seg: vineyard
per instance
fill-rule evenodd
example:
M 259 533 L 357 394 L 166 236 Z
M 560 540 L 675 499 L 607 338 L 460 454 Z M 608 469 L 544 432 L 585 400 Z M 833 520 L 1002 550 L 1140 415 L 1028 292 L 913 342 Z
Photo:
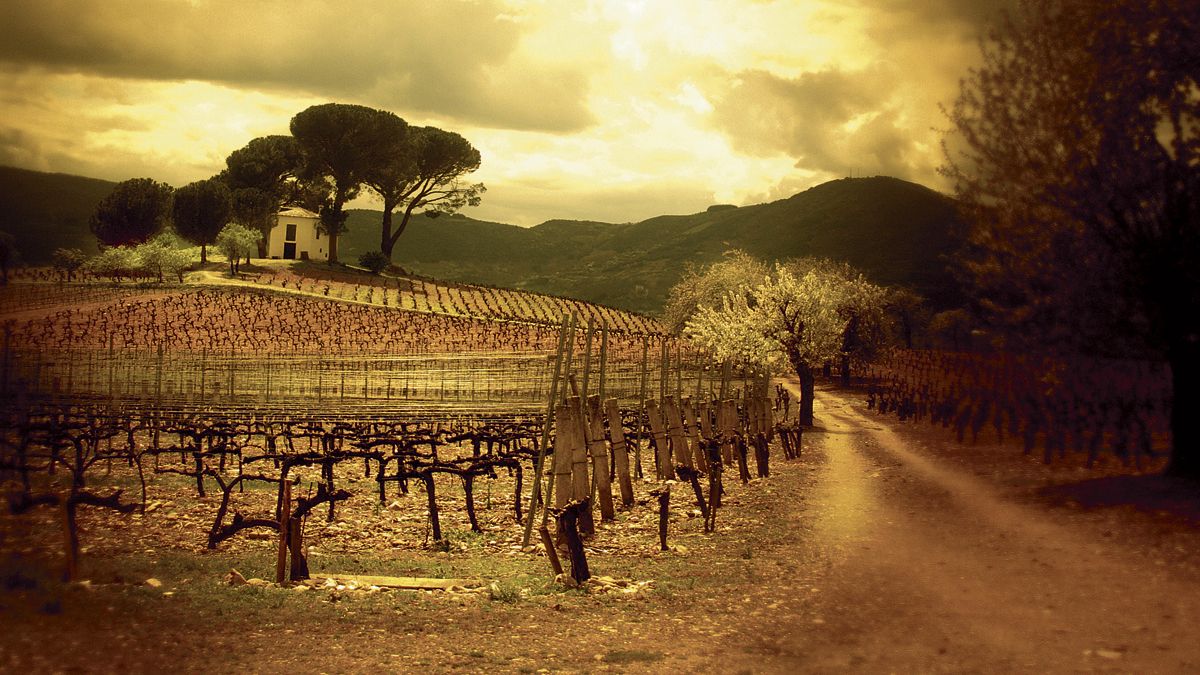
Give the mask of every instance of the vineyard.
M 545 296 L 414 280 L 352 281 L 268 269 L 238 286 L 199 284 L 159 287 L 86 280 L 53 280 L 35 271 L 5 289 L 0 395 L 9 403 L 0 422 L 0 473 L 9 493 L 8 537 L 46 545 L 46 530 L 21 529 L 21 515 L 61 511 L 69 535 L 64 555 L 69 577 L 79 574 L 79 515 L 95 527 L 123 530 L 123 519 L 136 517 L 148 525 L 163 503 L 189 515 L 159 523 L 184 537 L 173 545 L 194 551 L 257 546 L 266 558 L 278 542 L 277 582 L 309 578 L 309 552 L 383 545 L 413 551 L 448 551 L 451 531 L 495 537 L 498 552 L 544 555 L 553 570 L 583 582 L 589 575 L 584 546 L 603 546 L 603 525 L 620 517 L 645 523 L 640 546 L 668 549 L 668 527 L 686 513 L 702 533 L 715 533 L 723 497 L 733 493 L 721 476 L 735 472 L 741 485 L 769 475 L 773 447 L 787 459 L 800 456 L 801 428 L 788 419 L 789 397 L 779 388 L 772 406 L 764 376 L 716 364 L 684 340 L 663 334 L 646 318 Z M 1020 437 L 1028 454 L 1040 444 L 1046 462 L 1083 452 L 1089 466 L 1112 457 L 1138 469 L 1157 463 L 1166 444 L 1169 379 L 1163 368 L 1144 363 L 1083 361 L 990 354 L 897 351 L 862 371 L 869 409 L 953 429 L 961 443 L 992 432 L 997 441 Z M 352 512 L 361 532 L 347 539 L 342 514 Z
M 389 546 L 446 550 L 446 517 L 472 532 L 507 531 L 524 551 L 554 555 L 572 528 L 550 525 L 558 534 L 549 540 L 550 514 L 574 513 L 580 535 L 593 537 L 592 510 L 606 523 L 616 518 L 615 502 L 627 511 L 669 493 L 668 479 L 689 484 L 682 508 L 701 514 L 705 533 L 714 530 L 722 493 L 721 467 L 736 471 L 742 483 L 769 474 L 769 443 L 779 434 L 788 457 L 799 454 L 799 429 L 773 417 L 762 376 L 716 367 L 684 341 L 660 334 L 650 319 L 569 301 L 489 289 L 410 282 L 409 290 L 268 271 L 243 287 L 192 284 L 158 289 L 88 280 L 38 281 L 36 271 L 6 288 L 1 392 L 5 400 L 0 467 L 14 515 L 61 510 L 70 535 L 65 551 L 68 575 L 78 575 L 79 520 L 120 530 L 123 517 L 151 522 L 158 503 L 187 509 L 196 532 L 184 539 L 194 550 L 253 545 L 269 533 L 281 533 L 292 561 L 287 578 L 308 578 L 307 551 L 327 530 L 304 525 L 315 518 L 336 529 L 341 509 L 403 512 L 370 526 Z M 586 580 L 586 565 L 576 559 L 570 573 Z M 196 500 L 185 508 L 181 492 Z
M 1044 463 L 1082 456 L 1088 468 L 1111 457 L 1124 466 L 1139 470 L 1160 468 L 1170 445 L 1169 436 L 1172 393 L 1169 369 L 1162 363 L 1089 358 L 915 351 L 898 351 L 866 369 L 868 406 L 880 413 L 952 429 L 958 441 L 976 443 L 984 433 L 997 441 L 1019 438 L 1025 454 L 1034 454 L 1040 446 Z

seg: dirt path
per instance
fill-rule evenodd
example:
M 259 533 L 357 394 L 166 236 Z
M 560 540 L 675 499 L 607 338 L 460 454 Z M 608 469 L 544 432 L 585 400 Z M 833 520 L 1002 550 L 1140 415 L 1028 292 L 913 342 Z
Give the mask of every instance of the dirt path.
M 970 476 L 931 457 L 919 433 L 906 433 L 907 426 L 860 413 L 861 405 L 826 391 L 817 403 L 822 432 L 812 434 L 809 461 L 819 462 L 813 496 L 794 518 L 811 520 L 813 539 L 804 545 L 816 548 L 827 569 L 817 585 L 783 583 L 780 594 L 813 595 L 815 600 L 793 618 L 773 617 L 774 638 L 759 660 L 716 658 L 717 670 L 743 666 L 765 671 L 860 670 L 871 672 L 981 671 L 1062 672 L 1109 670 L 1124 672 L 1195 672 L 1200 666 L 1200 594 L 1192 570 L 1179 570 L 1138 552 L 1146 533 L 1132 520 L 1097 535 L 1086 522 L 1006 498 L 997 484 Z

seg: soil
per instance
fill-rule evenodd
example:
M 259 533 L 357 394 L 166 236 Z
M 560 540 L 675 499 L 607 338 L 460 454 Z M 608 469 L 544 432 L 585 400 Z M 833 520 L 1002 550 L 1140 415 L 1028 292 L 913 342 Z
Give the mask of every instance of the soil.
M 480 592 L 381 592 L 226 585 L 217 574 L 234 554 L 182 551 L 158 587 L 148 584 L 133 552 L 96 546 L 92 566 L 109 570 L 99 584 L 62 586 L 11 573 L 0 597 L 0 670 L 8 672 L 735 672 L 1195 672 L 1200 669 L 1200 489 L 1113 465 L 1085 471 L 1075 459 L 1047 467 L 1010 443 L 956 444 L 948 431 L 867 411 L 861 393 L 822 386 L 817 393 L 817 427 L 805 433 L 802 457 L 789 462 L 773 447 L 771 477 L 742 485 L 728 472 L 729 494 L 713 535 L 701 534 L 698 518 L 687 518 L 686 485 L 675 485 L 671 551 L 658 552 L 651 505 L 642 504 L 600 528 L 588 555 L 593 574 L 630 581 L 631 593 L 607 583 L 571 590 L 549 581 L 544 557 L 506 544 L 517 535 L 512 527 L 474 549 L 416 553 L 444 564 L 447 577 L 491 569 L 497 584 Z M 124 582 L 110 570 L 133 566 Z M 474 559 L 507 562 L 481 568 Z

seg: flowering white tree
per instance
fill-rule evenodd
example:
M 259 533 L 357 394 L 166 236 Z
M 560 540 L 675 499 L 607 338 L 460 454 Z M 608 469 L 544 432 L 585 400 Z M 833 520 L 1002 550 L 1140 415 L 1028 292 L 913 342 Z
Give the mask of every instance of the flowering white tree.
M 701 307 L 719 308 L 727 294 L 738 292 L 744 293 L 761 282 L 771 272 L 766 264 L 743 251 L 734 249 L 725 252 L 722 260 L 702 268 L 693 267 L 690 263 L 680 280 L 670 289 L 664 309 L 664 321 L 672 332 L 679 332 Z
M 748 293 L 734 293 L 727 295 L 721 309 L 701 306 L 694 318 L 687 323 L 687 332 L 700 346 L 709 350 L 718 358 L 779 371 L 788 365 L 799 377 L 801 386 L 800 419 L 803 424 L 812 424 L 815 369 L 824 363 L 855 352 L 868 356 L 883 339 L 885 289 L 869 282 L 858 272 L 846 265 L 827 261 L 802 261 L 776 265 L 775 272 Z

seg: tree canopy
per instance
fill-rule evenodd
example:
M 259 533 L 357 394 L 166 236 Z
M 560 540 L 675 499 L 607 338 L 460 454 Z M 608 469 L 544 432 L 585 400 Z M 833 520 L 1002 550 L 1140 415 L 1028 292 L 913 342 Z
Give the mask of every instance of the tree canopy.
M 211 178 L 206 180 L 190 183 L 178 189 L 175 193 L 172 210 L 175 229 L 178 234 L 191 243 L 201 246 L 201 264 L 207 262 L 207 246 L 213 244 L 222 228 L 228 223 L 233 212 L 231 193 L 225 182 L 217 178 Z
M 416 209 L 424 208 L 435 213 L 453 213 L 466 206 L 478 206 L 486 189 L 481 183 L 463 184 L 462 177 L 479 169 L 481 155 L 462 135 L 433 127 L 409 127 L 402 133 L 398 131 L 384 135 L 390 144 L 383 158 L 368 170 L 364 183 L 383 200 L 381 250 L 390 260 L 396 242 L 403 233 Z M 393 228 L 393 211 L 403 205 L 401 222 Z
M 765 263 L 740 250 L 731 250 L 724 253 L 724 259 L 704 267 L 688 264 L 680 280 L 669 290 L 664 310 L 664 321 L 671 332 L 680 332 L 701 307 L 713 309 L 720 308 L 727 295 L 738 292 L 746 293 L 759 284 L 769 275 L 770 269 Z
M 346 215 L 343 209 L 345 203 L 357 196 L 370 168 L 378 165 L 392 144 L 380 141 L 387 138 L 387 133 L 407 124 L 391 113 L 357 105 L 329 103 L 310 107 L 294 116 L 290 125 L 291 132 L 301 150 L 304 160 L 303 177 L 311 181 L 324 179 L 329 185 L 328 198 L 320 210 L 321 225 L 329 237 L 329 262 L 337 263 L 337 239 L 345 228 Z
M 1200 435 L 1181 417 L 1200 403 L 1200 110 L 1200 69 L 1197 65 L 1200 5 L 1190 0 L 1122 0 L 1100 3 L 1083 0 L 1023 0 L 1015 11 L 997 24 L 982 43 L 983 65 L 969 74 L 950 113 L 956 134 L 948 139 L 946 172 L 974 225 L 966 271 L 974 284 L 981 312 L 1010 344 L 1108 354 L 1165 357 L 1171 364 L 1174 392 L 1172 473 L 1200 476 Z
M 261 235 L 258 231 L 236 223 L 230 223 L 224 227 L 218 235 L 216 242 L 217 247 L 229 262 L 231 276 L 238 272 L 241 259 L 249 257 L 256 248 Z
M 872 354 L 886 333 L 882 329 L 886 292 L 846 264 L 820 260 L 777 264 L 773 273 L 747 292 L 736 292 L 727 294 L 721 307 L 701 306 L 686 326 L 686 331 L 703 348 L 713 353 L 718 359 L 775 370 L 788 366 L 799 376 L 801 385 L 800 420 L 811 425 L 815 367 L 854 352 L 866 357 Z
M 296 201 L 304 192 L 304 185 L 300 178 L 304 167 L 304 157 L 297 140 L 289 135 L 270 135 L 253 139 L 243 147 L 232 152 L 226 159 L 226 168 L 220 176 L 230 188 L 233 207 L 233 216 L 239 223 L 262 232 L 258 250 L 260 256 L 266 256 L 265 244 L 271 228 L 275 225 L 275 216 L 283 206 Z
M 171 210 L 172 188 L 166 184 L 156 182 L 149 178 L 136 178 L 119 183 L 110 194 L 100 201 L 89 222 L 91 230 L 103 246 L 120 246 L 145 242 L 163 229 L 167 223 Z

